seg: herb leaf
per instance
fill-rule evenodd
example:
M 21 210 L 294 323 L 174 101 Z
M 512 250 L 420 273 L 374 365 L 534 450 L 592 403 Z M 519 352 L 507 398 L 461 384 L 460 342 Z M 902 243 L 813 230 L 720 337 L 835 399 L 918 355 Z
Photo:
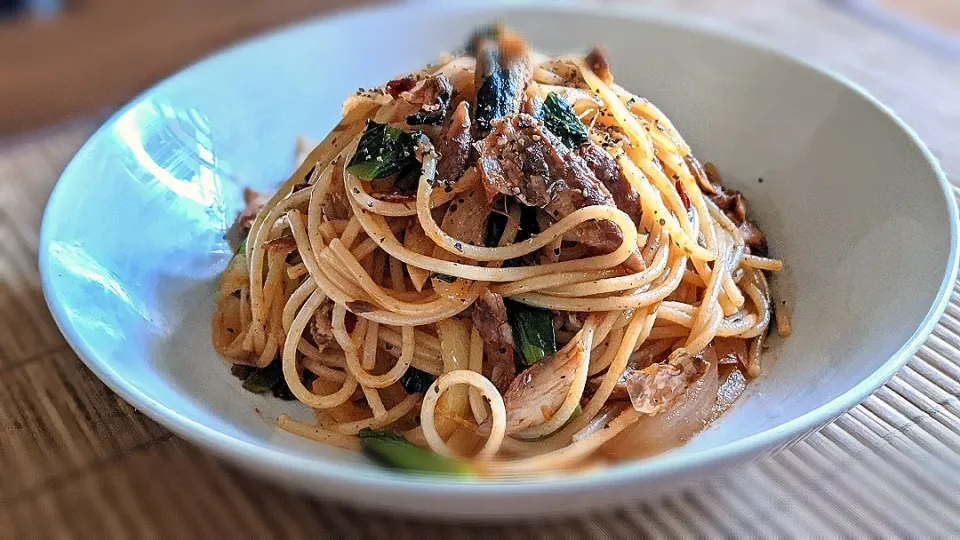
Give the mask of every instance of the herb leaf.
M 540 113 L 545 125 L 548 130 L 559 138 L 568 148 L 573 149 L 590 139 L 586 128 L 569 105 L 555 93 L 551 92 L 547 96 Z
M 553 326 L 553 313 L 548 310 L 533 307 L 517 302 L 506 300 L 505 304 L 507 309 L 508 321 L 512 329 L 515 344 L 520 354 L 518 358 L 524 366 L 531 366 L 544 358 L 557 352 L 555 332 Z
M 457 278 L 456 276 L 452 276 L 447 274 L 439 273 L 433 273 L 431 278 L 440 280 L 446 283 L 452 283 L 456 282 Z
M 438 454 L 424 450 L 410 443 L 399 434 L 391 431 L 364 428 L 357 434 L 364 454 L 374 461 L 389 468 L 418 472 L 437 473 L 461 476 L 471 476 L 474 471 L 465 463 L 447 458 Z
M 405 172 L 417 165 L 415 154 L 416 145 L 421 133 L 409 133 L 392 126 L 372 121 L 368 121 L 366 128 L 360 140 L 356 151 L 348 164 L 347 171 L 355 175 L 362 180 L 368 181 Z
M 421 393 L 425 393 L 428 388 L 432 385 L 436 378 L 432 375 L 414 367 L 410 366 L 399 381 L 402 387 L 406 390 L 408 394 Z
M 277 384 L 283 380 L 281 361 L 275 361 L 263 368 L 253 368 L 247 376 L 242 385 L 245 390 L 258 394 L 263 394 L 273 389 Z
M 231 373 L 243 380 L 242 388 L 256 394 L 265 394 L 270 391 L 273 396 L 279 399 L 288 401 L 296 398 L 287 384 L 282 372 L 282 364 L 280 360 L 275 360 L 264 368 L 260 368 L 239 364 L 234 365 L 231 369 Z

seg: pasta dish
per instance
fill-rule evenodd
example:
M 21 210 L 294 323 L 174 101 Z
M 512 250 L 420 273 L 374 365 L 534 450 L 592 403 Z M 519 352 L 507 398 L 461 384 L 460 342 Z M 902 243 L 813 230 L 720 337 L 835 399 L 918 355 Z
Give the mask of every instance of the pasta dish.
M 479 30 L 462 52 L 374 89 L 361 89 L 344 101 L 340 123 L 301 159 L 295 173 L 271 196 L 251 192 L 235 227 L 244 238 L 222 277 L 213 322 L 213 342 L 249 390 L 297 400 L 315 411 L 315 424 L 279 417 L 281 429 L 335 446 L 360 450 L 386 466 L 421 472 L 478 475 L 540 474 L 580 469 L 660 452 L 685 442 L 727 409 L 762 368 L 761 358 L 770 326 L 789 334 L 785 311 L 772 303 L 768 274 L 783 269 L 783 262 L 769 257 L 765 235 L 749 215 L 744 195 L 725 187 L 715 167 L 699 161 L 669 119 L 653 104 L 615 83 L 610 65 L 600 48 L 584 56 L 548 57 L 530 50 L 520 37 L 501 26 Z

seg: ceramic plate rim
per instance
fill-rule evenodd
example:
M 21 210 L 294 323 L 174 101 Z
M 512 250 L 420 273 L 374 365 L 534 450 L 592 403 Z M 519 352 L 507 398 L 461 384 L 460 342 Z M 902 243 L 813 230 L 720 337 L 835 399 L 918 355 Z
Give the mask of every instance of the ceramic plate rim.
M 307 19 L 249 38 L 217 51 L 179 70 L 150 87 L 117 111 L 92 134 L 65 168 L 51 194 L 43 215 L 39 245 L 39 269 L 44 297 L 58 327 L 68 343 L 91 371 L 112 390 L 137 409 L 182 437 L 221 456 L 248 464 L 300 469 L 306 476 L 367 488 L 413 489 L 439 496 L 468 493 L 472 495 L 494 495 L 508 488 L 512 494 L 560 490 L 570 492 L 597 485 L 620 485 L 648 477 L 664 476 L 680 469 L 690 469 L 758 453 L 764 449 L 796 438 L 837 417 L 861 402 L 893 376 L 919 349 L 939 321 L 947 306 L 952 286 L 957 277 L 958 259 L 957 240 L 958 210 L 951 186 L 936 158 L 911 128 L 891 110 L 863 88 L 845 77 L 796 57 L 723 24 L 690 15 L 632 6 L 607 5 L 603 8 L 612 16 L 623 16 L 634 22 L 651 22 L 673 26 L 744 46 L 798 65 L 830 79 L 858 95 L 888 117 L 920 151 L 939 183 L 949 215 L 950 250 L 943 278 L 935 300 L 913 335 L 873 373 L 834 399 L 794 419 L 736 441 L 681 456 L 666 455 L 623 463 L 598 471 L 576 476 L 526 479 L 521 483 L 495 479 L 466 482 L 448 478 L 366 471 L 360 467 L 300 456 L 292 456 L 281 450 L 240 440 L 205 425 L 161 404 L 128 383 L 90 349 L 66 314 L 54 291 L 49 255 L 51 222 L 60 216 L 62 186 L 71 181 L 78 157 L 87 152 L 94 141 L 125 112 L 171 79 L 237 49 L 257 46 L 289 31 L 317 24 L 335 24 L 339 21 L 374 13 L 417 9 L 417 2 L 397 5 L 367 7 Z M 454 3 L 432 6 L 448 13 L 458 11 L 486 11 L 490 8 L 540 10 L 566 15 L 586 12 L 597 13 L 596 6 L 561 4 L 548 5 L 513 2 L 496 2 L 482 6 L 467 6 Z

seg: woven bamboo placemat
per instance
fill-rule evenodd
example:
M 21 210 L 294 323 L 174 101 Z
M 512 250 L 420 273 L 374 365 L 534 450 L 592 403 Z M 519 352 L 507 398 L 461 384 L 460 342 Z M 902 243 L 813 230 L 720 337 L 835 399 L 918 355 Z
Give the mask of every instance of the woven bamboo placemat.
M 945 317 L 922 350 L 894 379 L 850 413 L 778 456 L 731 473 L 724 478 L 668 498 L 602 514 L 555 521 L 494 526 L 426 522 L 379 515 L 301 497 L 234 470 L 169 433 L 120 400 L 90 374 L 62 339 L 44 305 L 37 272 L 37 238 L 43 206 L 64 164 L 97 124 L 90 119 L 0 143 L 0 538 L 43 537 L 364 537 L 466 537 L 511 536 L 520 538 L 812 536 L 875 537 L 960 537 L 960 289 L 955 288 Z M 949 173 L 960 174 L 960 65 L 814 0 L 797 0 L 770 5 L 762 0 L 664 0 L 656 4 L 716 16 L 841 73 L 862 84 L 904 117 L 934 149 Z

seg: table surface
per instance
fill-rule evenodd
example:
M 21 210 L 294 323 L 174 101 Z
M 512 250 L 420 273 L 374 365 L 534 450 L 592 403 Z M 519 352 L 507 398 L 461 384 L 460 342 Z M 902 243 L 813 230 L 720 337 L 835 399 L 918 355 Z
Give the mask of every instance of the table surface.
M 591 537 L 847 536 L 960 537 L 960 292 L 955 289 L 945 318 L 916 357 L 887 385 L 839 420 L 775 457 L 732 472 L 708 484 L 659 500 L 593 515 L 507 526 L 436 523 L 382 515 L 301 497 L 239 472 L 172 435 L 112 394 L 81 363 L 58 332 L 43 302 L 37 270 L 37 238 L 43 207 L 62 167 L 101 119 L 87 117 L 0 142 L 0 538 L 39 537 L 390 537 L 515 536 L 521 538 Z M 715 17 L 853 79 L 889 105 L 922 135 L 949 173 L 960 174 L 960 60 L 922 40 L 891 31 L 890 26 L 860 15 L 846 1 L 790 0 L 775 3 L 758 0 L 658 0 L 652 4 Z

